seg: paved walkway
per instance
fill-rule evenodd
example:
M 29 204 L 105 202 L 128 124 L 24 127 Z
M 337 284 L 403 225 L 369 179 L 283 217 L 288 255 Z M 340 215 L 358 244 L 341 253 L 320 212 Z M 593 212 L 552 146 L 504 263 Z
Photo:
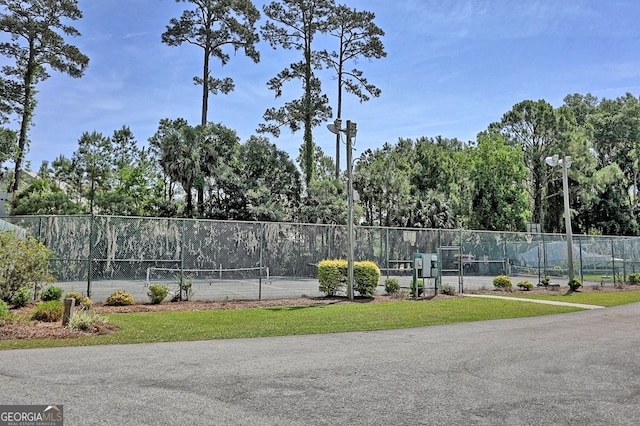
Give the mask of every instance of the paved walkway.
M 516 297 L 502 296 L 489 295 L 477 294 L 468 294 L 462 293 L 462 296 L 469 297 L 490 298 L 495 299 L 510 300 L 514 300 L 522 302 L 527 302 L 545 304 L 560 306 L 576 307 L 578 308 L 591 310 L 604 308 L 604 306 L 575 303 L 557 301 L 540 299 L 520 298 Z
M 640 303 L 555 315 L 370 332 L 130 345 L 93 346 L 0 351 L 0 396 L 1 404 L 64 404 L 65 425 L 190 425 L 331 426 L 448 425 L 496 426 L 540 425 L 625 426 L 637 424 L 640 416 Z

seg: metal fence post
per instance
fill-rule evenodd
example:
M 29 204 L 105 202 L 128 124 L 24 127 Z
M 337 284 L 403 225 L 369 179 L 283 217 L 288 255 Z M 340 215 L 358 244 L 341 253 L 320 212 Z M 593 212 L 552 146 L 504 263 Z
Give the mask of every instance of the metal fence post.
M 260 222 L 260 228 L 259 249 L 259 288 L 258 299 L 261 300 L 262 292 L 262 286 L 263 266 L 263 253 L 264 231 L 265 224 Z
M 95 217 L 93 213 L 91 213 L 90 218 L 90 225 L 89 248 L 88 264 L 87 273 L 87 297 L 90 298 L 91 296 L 91 287 L 93 268 L 93 259 L 94 237 L 95 233 L 94 226 Z
M 179 297 L 181 301 L 183 298 L 184 274 L 184 255 L 185 233 L 185 223 L 186 219 L 181 219 L 180 246 L 180 272 L 179 293 Z

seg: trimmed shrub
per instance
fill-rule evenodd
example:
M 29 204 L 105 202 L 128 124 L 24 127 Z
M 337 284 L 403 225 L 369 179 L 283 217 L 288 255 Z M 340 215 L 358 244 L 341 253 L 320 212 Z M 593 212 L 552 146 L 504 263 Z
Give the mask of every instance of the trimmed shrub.
M 640 273 L 632 273 L 628 275 L 628 280 L 629 284 L 633 285 L 637 285 L 640 284 Z
M 87 309 L 91 307 L 92 303 L 91 299 L 79 293 L 75 292 L 70 292 L 66 293 L 65 298 L 74 298 L 75 300 L 75 307 L 81 309 Z
M 318 270 L 319 290 L 329 296 L 335 296 L 345 288 L 347 280 L 347 261 L 343 259 L 335 259 L 333 260 L 324 260 L 318 263 Z M 361 296 L 370 297 L 374 294 L 378 284 L 380 276 L 380 269 L 373 261 L 356 261 L 354 264 L 354 290 L 358 292 Z
M 541 283 L 546 289 L 549 285 L 550 283 L 550 278 L 546 276 L 542 279 L 541 278 Z
M 456 288 L 455 290 L 454 286 L 447 284 L 443 284 L 440 289 L 440 293 L 443 294 L 453 296 L 455 296 L 457 293 Z
M 106 300 L 105 305 L 112 306 L 125 306 L 134 304 L 134 300 L 133 296 L 125 291 L 120 290 L 115 292 L 108 296 Z
M 334 296 L 340 292 L 344 287 L 346 283 L 347 267 L 347 260 L 336 259 L 334 260 L 324 260 L 318 263 L 318 270 L 319 290 L 329 296 Z
M 574 278 L 568 282 L 568 285 L 570 289 L 570 291 L 577 291 L 582 285 L 582 284 L 578 279 Z
M 526 280 L 523 280 L 519 282 L 518 281 L 517 285 L 521 290 L 525 291 L 529 291 L 533 289 L 534 285 L 530 281 Z
M 505 275 L 498 275 L 500 276 L 496 276 L 493 280 L 493 284 L 495 288 L 506 290 L 511 290 L 512 288 L 512 282 L 511 278 Z
M 376 263 L 369 261 L 361 261 L 357 262 L 354 262 L 354 288 L 362 297 L 371 297 L 375 294 L 380 278 L 380 270 Z
M 87 311 L 82 311 L 75 313 L 70 319 L 67 328 L 78 331 L 83 331 L 92 332 L 99 331 L 103 327 L 108 324 L 108 320 L 105 316 Z
M 40 303 L 35 307 L 31 313 L 31 317 L 36 320 L 46 322 L 56 322 L 62 319 L 64 312 L 64 305 L 61 301 L 54 300 Z
M 62 298 L 63 291 L 61 288 L 54 286 L 49 286 L 41 293 L 40 298 L 43 302 L 52 301 L 57 300 L 58 301 Z
M 15 292 L 13 296 L 11 301 L 14 306 L 18 308 L 26 306 L 31 299 L 32 294 L 30 289 L 26 286 L 22 286 Z
M 12 232 L 0 231 L 0 299 L 10 303 L 15 293 L 23 286 L 33 286 L 37 291 L 39 282 L 53 282 L 53 277 L 48 273 L 49 260 L 53 253 L 35 238 L 20 239 Z
M 165 285 L 159 284 L 154 284 L 149 286 L 147 294 L 150 299 L 152 304 L 159 304 L 168 296 L 169 290 L 169 285 L 163 284 Z
M 398 293 L 400 289 L 400 285 L 398 279 L 396 278 L 387 278 L 384 282 L 385 289 L 386 293 L 391 295 L 394 294 Z

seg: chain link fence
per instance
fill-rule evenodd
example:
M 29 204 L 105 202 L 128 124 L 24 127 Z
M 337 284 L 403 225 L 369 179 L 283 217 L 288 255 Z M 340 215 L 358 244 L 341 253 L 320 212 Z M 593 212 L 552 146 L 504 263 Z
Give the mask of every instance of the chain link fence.
M 319 295 L 316 265 L 323 259 L 345 258 L 347 251 L 347 226 L 281 223 L 221 221 L 197 219 L 153 218 L 85 215 L 81 216 L 17 216 L 3 218 L 38 239 L 54 252 L 49 268 L 59 284 L 99 299 L 116 289 L 125 289 L 144 299 L 149 283 L 194 283 L 194 297 L 199 299 L 230 298 L 294 297 Z M 565 285 L 567 275 L 567 243 L 564 235 L 433 229 L 414 229 L 356 226 L 355 231 L 354 256 L 356 260 L 373 260 L 382 270 L 381 285 L 388 277 L 397 277 L 407 288 L 411 278 L 413 253 L 438 253 L 443 283 L 457 286 L 459 292 L 469 288 L 490 287 L 493 276 L 504 274 L 529 280 L 537 285 L 546 276 Z M 587 285 L 609 285 L 626 281 L 629 274 L 640 270 L 640 237 L 578 236 L 573 237 L 574 273 Z

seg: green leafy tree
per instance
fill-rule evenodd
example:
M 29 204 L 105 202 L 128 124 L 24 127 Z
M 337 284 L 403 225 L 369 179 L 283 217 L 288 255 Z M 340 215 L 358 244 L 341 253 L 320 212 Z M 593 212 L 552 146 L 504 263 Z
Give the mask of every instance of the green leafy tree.
M 307 223 L 338 224 L 347 224 L 347 203 L 346 184 L 345 179 L 334 179 L 334 168 L 333 159 L 325 155 L 321 147 L 316 145 L 314 154 L 315 168 L 316 173 L 314 178 L 306 188 L 302 201 L 298 218 L 299 221 Z M 355 208 L 356 214 L 358 210 L 357 203 Z M 298 161 L 301 162 L 301 152 Z
M 354 169 L 354 187 L 357 191 L 364 209 L 365 223 L 372 225 L 387 226 L 406 226 L 408 219 L 402 212 L 409 212 L 412 202 L 410 181 L 412 169 L 410 158 L 405 150 L 411 148 L 400 144 L 395 147 L 387 143 L 380 149 L 365 151 Z
M 262 27 L 262 36 L 274 48 L 280 47 L 287 50 L 297 50 L 302 52 L 302 59 L 291 64 L 268 82 L 267 87 L 275 92 L 276 98 L 282 95 L 285 83 L 295 80 L 302 81 L 303 97 L 287 102 L 280 108 L 271 107 L 264 112 L 265 123 L 259 125 L 258 132 L 266 132 L 278 136 L 282 126 L 289 127 L 292 133 L 304 128 L 303 147 L 303 173 L 307 186 L 312 181 L 314 173 L 314 145 L 312 128 L 326 121 L 332 116 L 327 95 L 322 92 L 321 82 L 314 71 L 323 68 L 323 56 L 321 51 L 314 49 L 314 40 L 316 35 L 326 33 L 329 29 L 328 19 L 334 6 L 333 0 L 283 0 L 272 2 L 262 8 L 269 21 Z
M 370 96 L 379 97 L 382 91 L 366 79 L 362 70 L 355 68 L 351 70 L 346 68 L 348 63 L 357 63 L 360 58 L 375 59 L 386 57 L 386 53 L 381 38 L 384 34 L 383 30 L 374 23 L 375 14 L 367 11 L 358 11 L 342 4 L 333 9 L 328 21 L 329 27 L 329 34 L 338 41 L 338 49 L 331 52 L 324 50 L 322 54 L 326 63 L 335 72 L 337 84 L 337 118 L 342 118 L 342 104 L 343 90 L 356 96 L 361 102 L 368 101 Z M 339 180 L 340 170 L 340 135 L 336 135 L 335 177 Z
M 582 196 L 582 203 L 577 207 L 576 221 L 585 233 L 605 235 L 638 235 L 639 229 L 638 222 L 628 201 L 627 191 L 617 183 L 624 179 L 623 173 L 618 165 L 614 163 L 597 170 L 590 180 Z
M 278 221 L 292 221 L 300 203 L 301 182 L 300 173 L 287 153 L 279 149 L 265 138 L 252 136 L 247 142 L 240 147 L 240 154 L 239 163 L 245 186 L 244 196 L 246 201 L 246 219 L 253 220 Z
M 72 161 L 72 172 L 77 176 L 74 180 L 78 187 L 78 191 L 84 199 L 89 200 L 88 212 L 92 214 L 96 212 L 96 207 L 101 207 L 100 197 L 108 192 L 112 188 L 113 170 L 111 159 L 113 151 L 113 147 L 109 138 L 102 135 L 100 132 L 84 132 L 78 141 L 78 150 L 73 154 Z
M 205 186 L 212 188 L 218 187 L 217 179 L 223 177 L 223 171 L 219 168 L 224 158 L 233 158 L 233 154 L 240 142 L 235 132 L 219 124 L 208 123 L 207 125 L 192 127 L 186 124 L 180 125 L 182 121 L 172 123 L 166 122 L 167 126 L 159 131 L 158 139 L 153 143 L 157 145 L 160 162 L 164 172 L 172 181 L 180 183 L 185 193 L 186 203 L 185 216 L 192 216 L 196 213 L 193 208 L 193 191 L 196 190 L 198 194 L 198 214 L 204 215 L 205 202 L 204 198 Z
M 2 91 L 3 99 L 19 117 L 18 146 L 15 158 L 14 181 L 12 187 L 13 191 L 17 191 L 20 182 L 23 163 L 28 146 L 28 130 L 31 124 L 36 103 L 36 85 L 49 77 L 48 69 L 65 73 L 73 77 L 82 77 L 90 59 L 80 52 L 78 48 L 65 42 L 65 37 L 75 37 L 80 35 L 77 29 L 65 22 L 69 20 L 74 21 L 81 18 L 82 14 L 77 5 L 77 0 L 0 0 L 0 4 L 4 9 L 0 14 L 0 31 L 9 38 L 0 42 L 0 54 L 13 61 L 13 64 L 2 66 L 2 72 L 5 77 Z
M 9 302 L 20 288 L 26 286 L 35 287 L 35 291 L 42 282 L 53 282 L 53 278 L 48 271 L 49 260 L 53 253 L 33 237 L 22 239 L 17 238 L 13 232 L 0 231 L 0 299 Z
M 82 206 L 72 200 L 70 196 L 58 186 L 51 175 L 47 162 L 43 162 L 37 177 L 24 189 L 20 191 L 12 201 L 12 214 L 17 215 L 60 215 L 77 214 L 82 213 Z
M 231 56 L 225 51 L 225 47 L 230 46 L 236 52 L 242 49 L 247 56 L 257 63 L 261 59 L 255 44 L 260 40 L 255 28 L 256 21 L 260 19 L 260 14 L 251 0 L 175 0 L 179 2 L 192 3 L 194 9 L 184 11 L 180 19 L 172 18 L 167 29 L 162 35 L 162 42 L 172 46 L 177 46 L 186 43 L 199 47 L 203 50 L 203 70 L 202 77 L 194 77 L 194 82 L 203 87 L 202 102 L 201 125 L 207 124 L 209 94 L 228 93 L 234 89 L 234 84 L 231 78 L 215 78 L 211 76 L 210 63 L 211 58 L 220 60 L 222 65 L 227 64 Z
M 109 160 L 112 170 L 108 186 L 100 198 L 100 211 L 107 214 L 145 216 L 154 214 L 158 212 L 156 206 L 158 202 L 155 189 L 160 178 L 156 169 L 153 164 L 147 149 L 139 149 L 132 131 L 126 126 L 115 131 L 110 139 L 111 145 L 111 155 Z
M 4 167 L 5 162 L 15 157 L 15 153 L 17 150 L 17 137 L 16 133 L 6 128 L 0 127 L 0 182 L 4 180 L 8 173 L 8 168 Z
M 413 197 L 418 200 L 415 207 L 416 212 L 426 209 L 434 209 L 437 205 L 446 206 L 441 215 L 446 211 L 446 218 L 453 216 L 454 220 L 453 226 L 437 226 L 445 228 L 460 226 L 467 222 L 471 211 L 470 201 L 472 184 L 470 180 L 471 162 L 469 153 L 470 149 L 457 139 L 450 139 L 439 136 L 434 138 L 419 138 L 415 143 L 415 150 L 411 180 Z M 415 221 L 416 225 L 424 226 L 425 221 L 421 219 Z M 432 199 L 434 205 L 430 204 Z
M 593 129 L 593 145 L 598 158 L 600 167 L 605 167 L 611 164 L 617 164 L 623 173 L 623 178 L 615 183 L 621 191 L 640 187 L 640 99 L 628 93 L 624 97 L 620 97 L 614 100 L 602 100 L 596 109 L 590 116 L 590 124 Z M 637 200 L 632 197 L 633 191 L 627 191 L 627 204 L 637 209 L 640 207 Z
M 545 225 L 544 212 L 545 204 L 549 205 L 553 200 L 549 203 L 544 203 L 548 190 L 549 176 L 552 172 L 551 168 L 545 164 L 545 158 L 554 154 L 565 155 L 570 155 L 567 132 L 572 129 L 571 124 L 567 121 L 568 115 L 564 114 L 558 114 L 550 104 L 543 100 L 535 101 L 527 100 L 517 104 L 508 112 L 503 115 L 502 120 L 489 126 L 489 131 L 498 131 L 508 143 L 522 148 L 524 163 L 528 171 L 527 186 L 532 204 L 532 222 L 543 224 L 543 230 L 550 231 Z
M 160 120 L 158 129 L 154 135 L 149 138 L 149 153 L 152 165 L 157 166 L 157 171 L 160 175 L 160 179 L 155 188 L 155 196 L 158 201 L 157 210 L 160 216 L 172 217 L 176 216 L 180 210 L 180 201 L 176 198 L 177 194 L 176 182 L 167 171 L 166 157 L 171 153 L 165 153 L 162 148 L 164 138 L 170 133 L 178 130 L 189 123 L 184 119 L 180 118 L 173 120 L 165 118 Z
M 471 229 L 478 229 L 496 231 L 524 231 L 529 216 L 528 201 L 525 186 L 527 171 L 523 161 L 522 147 L 515 147 L 506 143 L 500 135 L 493 133 L 482 133 L 479 138 L 474 167 L 471 177 L 474 184 L 472 203 L 473 212 L 471 225 Z

